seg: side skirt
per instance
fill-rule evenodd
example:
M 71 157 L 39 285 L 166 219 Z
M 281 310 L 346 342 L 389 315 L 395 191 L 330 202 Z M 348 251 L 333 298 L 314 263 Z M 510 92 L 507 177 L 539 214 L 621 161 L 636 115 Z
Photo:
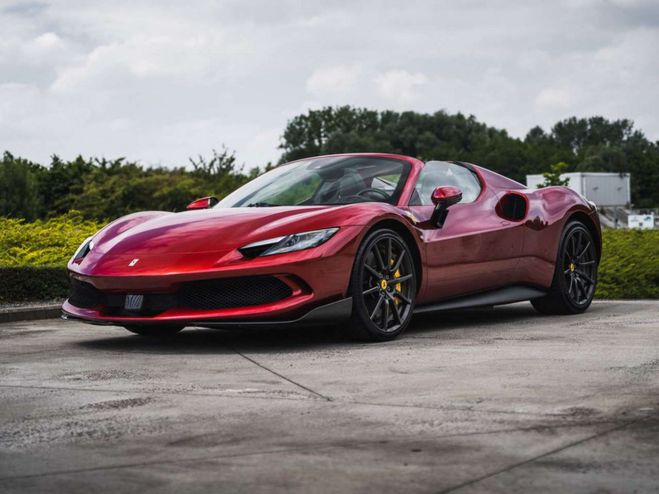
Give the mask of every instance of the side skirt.
M 489 306 L 500 305 L 523 301 L 542 297 L 546 295 L 546 291 L 531 287 L 520 285 L 516 285 L 482 293 L 456 298 L 428 305 L 415 307 L 414 313 L 419 314 L 437 311 L 461 309 L 465 308 Z

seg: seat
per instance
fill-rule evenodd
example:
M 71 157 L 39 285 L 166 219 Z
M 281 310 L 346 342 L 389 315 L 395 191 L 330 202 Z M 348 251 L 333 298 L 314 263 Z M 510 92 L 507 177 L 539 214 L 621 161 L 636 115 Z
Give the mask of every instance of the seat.
M 357 193 L 366 188 L 363 180 L 360 174 L 353 170 L 347 169 L 343 175 L 322 193 L 321 198 L 321 202 L 339 202 L 341 199 L 357 195 Z

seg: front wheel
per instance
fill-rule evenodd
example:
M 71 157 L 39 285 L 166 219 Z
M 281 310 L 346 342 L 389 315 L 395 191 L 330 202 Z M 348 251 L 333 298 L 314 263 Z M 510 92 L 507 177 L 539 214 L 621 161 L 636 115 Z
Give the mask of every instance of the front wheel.
M 184 326 L 177 326 L 165 325 L 161 326 L 157 325 L 153 326 L 129 325 L 124 328 L 131 332 L 143 336 L 155 338 L 164 338 L 173 336 L 182 330 Z
M 590 232 L 581 222 L 573 221 L 566 226 L 563 232 L 559 247 L 553 281 L 547 296 L 532 300 L 532 304 L 537 311 L 544 314 L 576 314 L 585 311 L 592 302 L 596 287 L 598 259 L 594 240 Z
M 371 233 L 362 244 L 356 257 L 351 278 L 351 291 L 353 299 L 353 312 L 350 327 L 351 336 L 364 341 L 384 341 L 396 338 L 410 323 L 416 299 L 416 276 L 413 258 L 410 249 L 406 243 L 395 231 L 382 229 Z

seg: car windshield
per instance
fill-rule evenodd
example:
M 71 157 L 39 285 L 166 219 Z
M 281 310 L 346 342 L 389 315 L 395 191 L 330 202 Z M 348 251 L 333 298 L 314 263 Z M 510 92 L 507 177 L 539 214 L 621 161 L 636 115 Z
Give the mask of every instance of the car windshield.
M 395 159 L 367 156 L 339 156 L 333 157 L 306 159 L 279 166 L 246 184 L 227 196 L 215 206 L 219 208 L 238 207 L 255 207 L 309 205 L 331 205 L 375 201 L 379 202 L 396 203 L 407 178 L 410 166 L 407 162 Z

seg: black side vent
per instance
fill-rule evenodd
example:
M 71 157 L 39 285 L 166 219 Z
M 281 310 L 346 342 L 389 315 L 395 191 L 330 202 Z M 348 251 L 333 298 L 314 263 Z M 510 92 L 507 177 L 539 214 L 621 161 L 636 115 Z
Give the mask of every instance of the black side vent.
M 499 216 L 510 221 L 521 221 L 527 216 L 527 201 L 524 195 L 513 193 L 508 193 L 501 198 L 496 207 L 496 211 Z

